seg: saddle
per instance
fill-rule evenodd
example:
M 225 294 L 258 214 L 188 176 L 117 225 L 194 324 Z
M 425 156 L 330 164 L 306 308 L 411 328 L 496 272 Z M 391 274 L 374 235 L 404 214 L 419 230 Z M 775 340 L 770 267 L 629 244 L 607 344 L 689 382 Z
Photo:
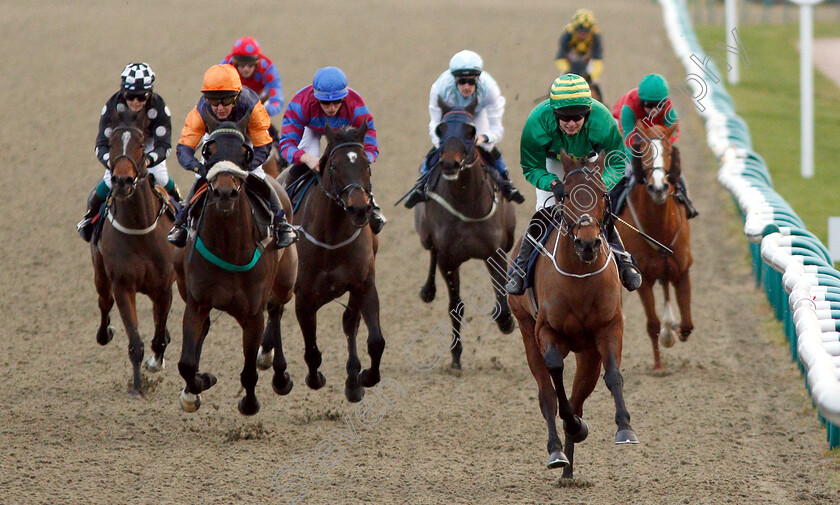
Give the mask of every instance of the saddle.
M 286 189 L 293 206 L 293 210 L 296 214 L 306 193 L 313 183 L 317 181 L 317 175 L 314 171 L 308 170 L 305 173 L 293 181 L 287 184 Z
M 245 181 L 245 190 L 257 228 L 259 241 L 265 239 L 268 235 L 273 216 L 270 205 L 270 190 L 268 183 L 253 174 L 249 174 Z M 192 234 L 197 232 L 209 187 L 209 182 L 205 181 L 195 191 L 193 198 L 189 204 L 188 228 Z

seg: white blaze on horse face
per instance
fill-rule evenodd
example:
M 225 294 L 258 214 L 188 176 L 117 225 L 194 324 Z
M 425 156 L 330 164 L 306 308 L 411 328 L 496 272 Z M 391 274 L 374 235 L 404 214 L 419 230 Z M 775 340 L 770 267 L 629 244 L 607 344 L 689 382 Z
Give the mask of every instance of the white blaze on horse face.
M 347 155 L 350 163 L 352 164 L 356 162 L 358 156 L 357 153 L 353 152 L 348 152 Z
M 652 177 L 655 190 L 660 191 L 664 190 L 664 180 L 665 178 L 663 150 L 662 141 L 657 139 L 651 142 L 651 146 L 654 156 Z
M 665 174 L 664 170 L 660 168 L 655 168 L 651 174 L 653 182 L 653 186 L 655 190 L 660 191 L 664 190 L 664 186 Z
M 125 131 L 122 135 L 123 149 L 122 155 L 126 155 L 127 148 L 128 142 L 129 142 L 131 137 L 131 133 L 129 131 Z

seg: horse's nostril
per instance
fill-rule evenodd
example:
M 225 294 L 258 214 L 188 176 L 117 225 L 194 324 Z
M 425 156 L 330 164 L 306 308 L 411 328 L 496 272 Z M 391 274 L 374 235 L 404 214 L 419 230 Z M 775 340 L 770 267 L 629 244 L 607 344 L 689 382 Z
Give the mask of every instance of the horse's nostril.
M 218 198 L 221 197 L 221 193 L 218 189 L 214 188 L 213 191 L 213 193 L 214 197 Z
M 593 244 L 593 247 L 598 249 L 602 246 L 602 242 L 600 238 L 596 238 Z

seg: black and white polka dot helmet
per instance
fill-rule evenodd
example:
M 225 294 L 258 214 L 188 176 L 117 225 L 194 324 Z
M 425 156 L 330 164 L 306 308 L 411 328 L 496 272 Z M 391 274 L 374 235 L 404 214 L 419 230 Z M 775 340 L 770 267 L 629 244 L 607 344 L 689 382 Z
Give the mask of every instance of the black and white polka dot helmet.
M 149 65 L 145 63 L 129 63 L 124 69 L 121 75 L 121 86 L 124 91 L 142 92 L 151 90 L 155 78 L 155 74 Z

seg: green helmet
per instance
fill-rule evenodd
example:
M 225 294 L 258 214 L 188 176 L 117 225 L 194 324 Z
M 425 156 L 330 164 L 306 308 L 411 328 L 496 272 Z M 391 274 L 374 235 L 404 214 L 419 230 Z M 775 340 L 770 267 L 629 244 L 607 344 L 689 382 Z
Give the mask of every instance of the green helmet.
M 643 77 L 638 87 L 638 94 L 641 101 L 658 102 L 668 97 L 668 88 L 666 80 L 660 74 L 649 74 Z
M 550 90 L 550 107 L 553 109 L 563 109 L 570 108 L 583 109 L 587 110 L 591 108 L 592 98 L 590 88 L 588 84 L 583 77 L 575 74 L 564 74 L 557 78 L 553 83 Z

